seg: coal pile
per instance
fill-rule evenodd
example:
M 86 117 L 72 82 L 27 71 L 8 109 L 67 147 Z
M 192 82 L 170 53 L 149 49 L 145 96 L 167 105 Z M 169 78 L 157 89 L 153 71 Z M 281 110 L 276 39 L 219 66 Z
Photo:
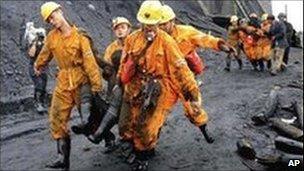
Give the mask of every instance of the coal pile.
M 271 142 L 265 147 L 261 147 L 260 145 L 256 145 L 256 148 L 252 145 L 248 137 L 240 139 L 237 143 L 237 151 L 240 156 L 243 163 L 252 170 L 269 169 L 291 169 L 292 166 L 295 170 L 299 170 L 303 169 L 303 164 L 299 164 L 303 162 L 303 100 L 301 95 L 303 94 L 303 80 L 298 80 L 282 85 L 277 85 L 272 88 L 266 98 L 266 102 L 260 111 L 251 117 L 252 122 L 254 126 L 251 128 L 259 130 L 266 134 L 266 130 L 271 133 L 271 136 L 268 135 L 264 140 Z M 260 152 L 256 154 L 256 150 Z
M 4 113 L 5 111 L 20 110 L 13 107 L 23 105 L 20 109 L 29 108 L 32 106 L 27 102 L 33 98 L 33 84 L 28 73 L 28 65 L 29 61 L 24 46 L 24 42 L 20 41 L 20 36 L 23 36 L 23 32 L 20 29 L 22 25 L 22 18 L 27 22 L 31 21 L 35 23 L 35 27 L 43 27 L 49 30 L 49 26 L 42 21 L 40 15 L 40 7 L 44 1 L 1 1 L 1 51 L 0 68 L 1 94 L 0 105 Z M 137 27 L 136 16 L 139 6 L 142 1 L 138 0 L 132 1 L 126 1 L 120 0 L 118 1 L 58 1 L 64 8 L 65 13 L 69 19 L 78 26 L 86 29 L 92 36 L 98 49 L 102 53 L 106 47 L 114 38 L 111 29 L 111 22 L 113 17 L 120 16 L 125 16 Z M 226 34 L 225 30 L 213 23 L 212 18 L 208 17 L 202 10 L 197 1 L 165 1 L 163 2 L 171 6 L 176 12 L 179 21 L 183 23 L 192 25 L 205 32 L 224 37 Z M 48 93 L 50 94 L 54 85 L 55 62 L 50 62 L 50 70 L 48 86 Z

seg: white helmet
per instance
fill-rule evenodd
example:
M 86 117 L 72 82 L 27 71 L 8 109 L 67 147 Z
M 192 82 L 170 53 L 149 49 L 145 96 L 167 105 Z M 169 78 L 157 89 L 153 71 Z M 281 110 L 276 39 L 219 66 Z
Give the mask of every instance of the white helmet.
M 230 18 L 230 22 L 232 23 L 233 22 L 237 22 L 238 21 L 238 17 L 236 15 L 232 15 Z

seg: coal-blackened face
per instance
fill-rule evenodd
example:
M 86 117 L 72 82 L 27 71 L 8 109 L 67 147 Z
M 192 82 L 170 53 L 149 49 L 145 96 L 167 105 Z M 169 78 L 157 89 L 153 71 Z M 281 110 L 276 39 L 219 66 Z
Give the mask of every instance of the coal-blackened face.
M 143 25 L 143 29 L 145 36 L 148 41 L 153 41 L 157 34 L 158 25 Z

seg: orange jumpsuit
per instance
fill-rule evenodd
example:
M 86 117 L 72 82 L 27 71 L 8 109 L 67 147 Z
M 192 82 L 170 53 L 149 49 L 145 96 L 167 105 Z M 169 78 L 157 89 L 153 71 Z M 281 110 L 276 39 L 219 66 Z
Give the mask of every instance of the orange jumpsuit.
M 114 52 L 118 50 L 122 50 L 123 46 L 118 40 L 116 40 L 113 42 L 106 48 L 104 56 L 104 60 L 112 64 L 112 60 L 111 58 Z
M 234 26 L 232 25 L 228 27 L 228 36 L 227 43 L 228 43 L 235 48 L 238 49 L 238 43 L 239 37 L 238 30 L 238 26 Z
M 184 57 L 189 54 L 196 50 L 196 48 L 200 47 L 203 48 L 211 48 L 215 50 L 219 50 L 218 47 L 218 42 L 223 39 L 217 38 L 216 38 L 210 35 L 208 35 L 199 31 L 193 27 L 192 26 L 182 25 L 175 25 L 171 34 L 171 35 L 176 41 Z M 185 101 L 182 95 L 181 93 L 180 96 L 186 113 L 187 119 L 188 117 L 190 121 L 197 126 L 200 126 L 207 123 L 208 121 L 208 115 L 202 108 L 199 115 L 196 114 L 191 112 L 192 111 L 189 102 Z
M 140 104 L 136 104 L 136 97 L 140 92 L 142 81 L 137 71 L 131 81 L 124 86 L 124 101 L 130 105 L 130 112 L 122 112 L 119 119 L 119 133 L 124 140 L 133 140 L 135 149 L 140 151 L 149 150 L 155 147 L 158 137 L 160 129 L 165 121 L 169 111 L 178 100 L 178 91 L 182 90 L 191 94 L 194 99 L 199 99 L 201 95 L 193 74 L 188 67 L 183 55 L 173 38 L 163 31 L 158 29 L 157 31 L 157 35 L 150 46 L 143 57 L 142 55 L 136 63 L 142 70 L 142 72 L 149 74 L 154 74 L 159 80 L 162 89 L 155 110 L 143 116 L 140 112 Z M 130 58 L 135 61 L 134 56 L 139 55 L 146 45 L 147 41 L 142 30 L 137 30 L 126 38 L 124 49 L 120 67 L 118 73 L 119 77 L 123 71 L 124 66 L 128 59 Z M 181 86 L 181 90 L 177 88 Z
M 247 57 L 250 61 L 264 60 L 267 61 L 270 59 L 271 45 L 271 40 L 262 32 L 264 32 L 263 29 L 257 29 L 251 26 L 247 26 L 246 31 L 240 31 L 239 34 L 240 38 L 243 43 L 244 47 L 244 51 Z M 250 44 L 245 40 L 249 37 L 247 36 L 251 36 L 253 40 L 254 41 Z
M 271 26 L 271 22 L 270 22 L 267 20 L 266 20 L 262 22 L 261 27 L 261 31 L 262 33 L 260 38 L 258 42 L 258 45 L 261 49 L 261 57 L 262 59 L 267 61 L 270 60 L 271 49 L 272 43 L 271 39 L 267 37 L 264 33 L 269 31 L 269 30 Z
M 74 25 L 70 36 L 64 38 L 59 30 L 55 29 L 51 31 L 46 38 L 46 42 L 39 55 L 35 64 L 35 68 L 39 70 L 39 69 L 47 64 L 53 57 L 59 67 L 59 72 L 56 79 L 56 85 L 53 94 L 51 105 L 49 112 L 50 129 L 52 137 L 55 139 L 64 138 L 70 135 L 69 134 L 68 123 L 72 109 L 75 105 L 79 105 L 80 99 L 80 89 L 83 84 L 90 83 L 92 92 L 97 92 L 101 90 L 102 86 L 101 76 L 90 46 L 89 40 L 85 37 L 79 34 L 77 29 Z
M 246 27 L 240 30 L 239 32 L 239 36 L 241 43 L 242 41 L 244 52 L 249 61 L 253 62 L 259 59 L 259 53 L 257 47 L 258 47 L 257 43 L 257 39 L 258 40 L 256 36 L 253 36 L 253 34 L 256 30 L 257 29 L 251 26 L 246 26 Z M 251 41 L 248 40 L 252 39 L 251 40 Z M 250 37 L 252 38 L 249 38 Z
M 239 41 L 239 39 L 238 26 L 234 26 L 232 25 L 228 27 L 228 36 L 227 43 L 234 47 L 237 51 L 237 56 L 238 54 L 237 58 L 239 58 L 240 50 L 241 50 L 238 45 Z

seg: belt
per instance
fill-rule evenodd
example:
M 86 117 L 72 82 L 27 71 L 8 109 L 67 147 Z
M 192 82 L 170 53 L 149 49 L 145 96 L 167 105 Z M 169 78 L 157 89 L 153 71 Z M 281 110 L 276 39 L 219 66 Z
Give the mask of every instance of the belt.
M 74 85 L 72 77 L 72 73 L 74 73 L 71 71 L 78 69 L 82 69 L 82 67 L 80 66 L 72 66 L 74 67 L 61 68 L 60 67 L 59 72 L 66 72 L 68 75 L 69 82 L 69 86 L 68 90 L 72 90 L 74 87 Z

